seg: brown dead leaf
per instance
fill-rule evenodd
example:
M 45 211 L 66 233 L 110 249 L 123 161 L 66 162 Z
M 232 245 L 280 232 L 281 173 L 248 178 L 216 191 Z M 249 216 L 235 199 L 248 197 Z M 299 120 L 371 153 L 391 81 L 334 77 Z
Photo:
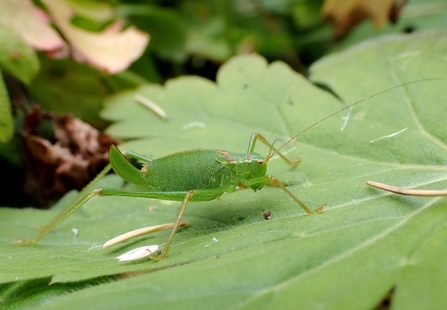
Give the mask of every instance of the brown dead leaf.
M 356 25 L 365 19 L 370 18 L 373 20 L 375 27 L 380 28 L 388 21 L 395 23 L 397 20 L 398 15 L 406 0 L 402 0 L 398 2 L 395 0 L 381 0 L 377 1 L 363 0 L 326 0 L 322 10 L 322 15 L 324 20 L 333 20 L 334 24 L 334 35 L 337 40 L 347 34 Z
M 52 18 L 71 46 L 74 59 L 78 61 L 87 63 L 98 69 L 112 74 L 117 73 L 129 67 L 131 63 L 140 57 L 144 51 L 149 41 L 149 35 L 132 26 L 122 30 L 123 21 L 117 19 L 105 29 L 100 32 L 90 32 L 77 27 L 71 23 L 71 18 L 84 9 L 81 1 L 76 7 L 76 3 L 65 0 L 44 0 Z M 83 3 L 87 6 L 93 4 Z
M 25 192 L 34 196 L 41 205 L 46 205 L 49 199 L 58 199 L 69 190 L 82 188 L 107 165 L 109 148 L 112 143 L 117 144 L 117 141 L 108 135 L 99 132 L 89 125 L 69 115 L 61 115 L 41 111 L 38 106 L 27 115 L 25 124 L 21 131 L 25 152 L 27 171 L 24 188 Z M 55 143 L 39 135 L 39 127 L 46 122 L 50 122 L 54 133 Z

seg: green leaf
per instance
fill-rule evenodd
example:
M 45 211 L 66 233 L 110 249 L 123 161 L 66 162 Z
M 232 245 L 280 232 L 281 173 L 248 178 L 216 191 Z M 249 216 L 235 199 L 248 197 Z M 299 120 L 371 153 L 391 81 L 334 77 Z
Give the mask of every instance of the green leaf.
M 101 243 L 119 234 L 136 228 L 175 221 L 180 203 L 123 197 L 104 197 L 92 199 L 33 247 L 17 246 L 11 238 L 31 238 L 37 235 L 32 228 L 51 219 L 58 211 L 0 209 L 0 279 L 8 290 L 6 305 L 14 306 L 14 296 L 30 298 L 29 305 L 43 309 L 113 307 L 121 308 L 146 307 L 177 309 L 291 309 L 295 308 L 372 309 L 394 288 L 393 307 L 397 309 L 420 308 L 443 308 L 446 302 L 443 291 L 447 281 L 444 263 L 447 254 L 443 246 L 446 242 L 447 202 L 444 198 L 403 197 L 367 187 L 364 182 L 369 179 L 412 188 L 446 188 L 447 137 L 445 127 L 446 32 L 432 32 L 408 36 L 393 36 L 366 42 L 348 50 L 322 59 L 311 68 L 311 80 L 324 85 L 349 104 L 391 87 L 422 78 L 442 78 L 407 85 L 372 98 L 331 118 L 308 131 L 282 150 L 292 159 L 298 154 L 302 161 L 295 169 L 290 169 L 279 159 L 269 161 L 269 172 L 288 185 L 288 189 L 311 208 L 327 203 L 323 213 L 309 216 L 279 188 L 268 187 L 256 193 L 246 190 L 222 196 L 219 200 L 189 204 L 183 219 L 193 225 L 178 232 L 167 258 L 158 262 L 147 260 L 119 263 L 115 257 L 135 247 L 166 242 L 169 232 L 160 232 L 103 250 Z M 316 87 L 281 62 L 269 64 L 257 55 L 234 57 L 219 70 L 217 84 L 194 76 L 172 80 L 163 87 L 147 85 L 110 99 L 102 116 L 117 122 L 108 131 L 122 138 L 139 138 L 119 146 L 154 158 L 177 151 L 199 147 L 245 152 L 251 132 L 261 132 L 270 142 L 279 137 L 276 147 L 313 123 L 347 105 L 327 92 Z M 50 301 L 41 301 L 39 291 L 26 290 L 32 282 L 51 276 L 51 284 L 46 294 L 53 294 Z M 133 99 L 138 92 L 167 111 L 168 119 L 163 119 Z M 86 281 L 109 275 L 119 276 L 112 282 L 85 286 Z M 99 186 L 122 187 L 118 177 L 110 175 Z M 266 209 L 272 212 L 272 219 L 265 222 L 261 213 Z M 266 155 L 269 149 L 258 144 L 256 150 Z M 56 290 L 66 286 L 67 292 L 59 297 Z M 22 291 L 11 284 L 20 280 Z M 76 228 L 80 234 L 75 237 L 71 228 Z M 72 287 L 78 283 L 79 290 L 74 292 Z
M 9 141 L 12 137 L 13 133 L 13 117 L 12 117 L 10 104 L 1 72 L 0 70 L 0 142 L 5 143 Z
M 143 30 L 150 34 L 151 38 L 148 48 L 153 51 L 163 59 L 168 60 L 172 60 L 175 62 L 183 62 L 186 57 L 185 49 L 186 37 L 185 29 L 180 20 L 179 14 L 174 10 L 148 5 L 122 5 L 117 8 L 119 14 L 131 17 L 132 21 L 138 28 Z
M 43 68 L 32 82 L 28 89 L 31 95 L 44 109 L 53 111 L 59 113 L 72 113 L 77 117 L 92 123 L 104 122 L 99 119 L 98 114 L 102 106 L 104 98 L 112 92 L 114 85 L 109 85 L 107 81 L 111 79 L 105 75 L 105 74 L 85 64 L 80 64 L 68 59 L 52 60 L 41 54 L 40 60 Z
M 0 68 L 25 83 L 29 83 L 39 69 L 39 63 L 36 55 L 32 48 L 11 28 L 0 25 Z

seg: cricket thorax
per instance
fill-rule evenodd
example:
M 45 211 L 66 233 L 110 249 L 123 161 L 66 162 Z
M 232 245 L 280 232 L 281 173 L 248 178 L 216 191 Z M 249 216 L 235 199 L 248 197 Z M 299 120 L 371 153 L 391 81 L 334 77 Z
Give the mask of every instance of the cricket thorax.
M 217 150 L 216 153 L 217 155 L 216 160 L 222 164 L 228 166 L 234 173 L 239 180 L 246 180 L 264 176 L 266 173 L 267 166 L 267 162 L 265 157 L 257 153 L 239 153 Z

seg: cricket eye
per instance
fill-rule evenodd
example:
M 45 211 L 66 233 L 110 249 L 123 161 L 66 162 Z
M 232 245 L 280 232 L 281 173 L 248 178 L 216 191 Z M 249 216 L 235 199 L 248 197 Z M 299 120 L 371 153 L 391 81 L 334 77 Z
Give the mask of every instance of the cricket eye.
M 257 163 L 259 164 L 257 165 L 263 165 L 264 164 L 264 160 L 260 159 L 259 159 Z

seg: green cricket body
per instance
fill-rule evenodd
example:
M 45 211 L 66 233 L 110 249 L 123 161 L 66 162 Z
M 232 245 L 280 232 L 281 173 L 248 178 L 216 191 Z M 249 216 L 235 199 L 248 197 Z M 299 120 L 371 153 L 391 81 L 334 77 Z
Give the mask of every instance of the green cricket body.
M 198 149 L 177 153 L 159 158 L 146 164 L 143 175 L 149 186 L 161 191 L 186 191 L 198 189 L 214 189 L 223 187 L 236 190 L 238 184 L 248 180 L 266 175 L 267 164 L 263 156 L 256 153 L 238 153 L 219 150 L 212 150 Z M 256 184 L 251 186 L 255 191 L 263 187 Z M 201 200 L 195 200 L 193 196 L 190 201 L 203 201 Z
M 167 192 L 171 194 L 162 198 L 166 200 L 182 201 L 185 197 L 185 193 L 192 190 L 202 190 L 201 195 L 193 195 L 188 201 L 208 201 L 217 198 L 215 191 L 203 191 L 215 189 L 224 192 L 234 192 L 239 184 L 251 187 L 255 192 L 263 187 L 264 183 L 249 184 L 248 181 L 265 177 L 267 168 L 267 161 L 265 157 L 257 153 L 240 153 L 217 150 L 198 149 L 175 153 L 154 160 L 143 159 L 144 165 L 142 169 L 138 169 L 123 159 L 123 156 L 116 147 L 111 147 L 110 165 L 118 175 L 125 180 L 132 183 L 149 187 L 153 191 Z
M 251 188 L 255 191 L 259 190 L 267 183 L 271 183 L 281 188 L 308 213 L 321 213 L 322 207 L 312 211 L 308 208 L 290 192 L 286 189 L 284 185 L 271 175 L 266 175 L 267 165 L 272 155 L 265 157 L 253 151 L 257 138 L 273 150 L 290 165 L 295 166 L 299 161 L 291 162 L 282 155 L 261 135 L 254 133 L 251 137 L 247 153 L 239 153 L 220 150 L 198 149 L 171 154 L 157 159 L 150 159 L 131 152 L 126 155 L 130 158 L 136 159 L 143 163 L 143 167 L 138 169 L 128 162 L 124 155 L 113 145 L 110 150 L 110 165 L 119 176 L 130 183 L 146 186 L 150 191 L 144 192 L 134 192 L 112 189 L 97 189 L 78 202 L 76 206 L 69 209 L 77 208 L 94 195 L 100 195 L 104 196 L 113 195 L 151 198 L 167 200 L 182 201 L 179 213 L 163 252 L 159 258 L 164 258 L 167 254 L 188 202 L 197 202 L 213 200 L 219 197 L 224 193 L 230 193 L 236 191 L 239 185 Z

